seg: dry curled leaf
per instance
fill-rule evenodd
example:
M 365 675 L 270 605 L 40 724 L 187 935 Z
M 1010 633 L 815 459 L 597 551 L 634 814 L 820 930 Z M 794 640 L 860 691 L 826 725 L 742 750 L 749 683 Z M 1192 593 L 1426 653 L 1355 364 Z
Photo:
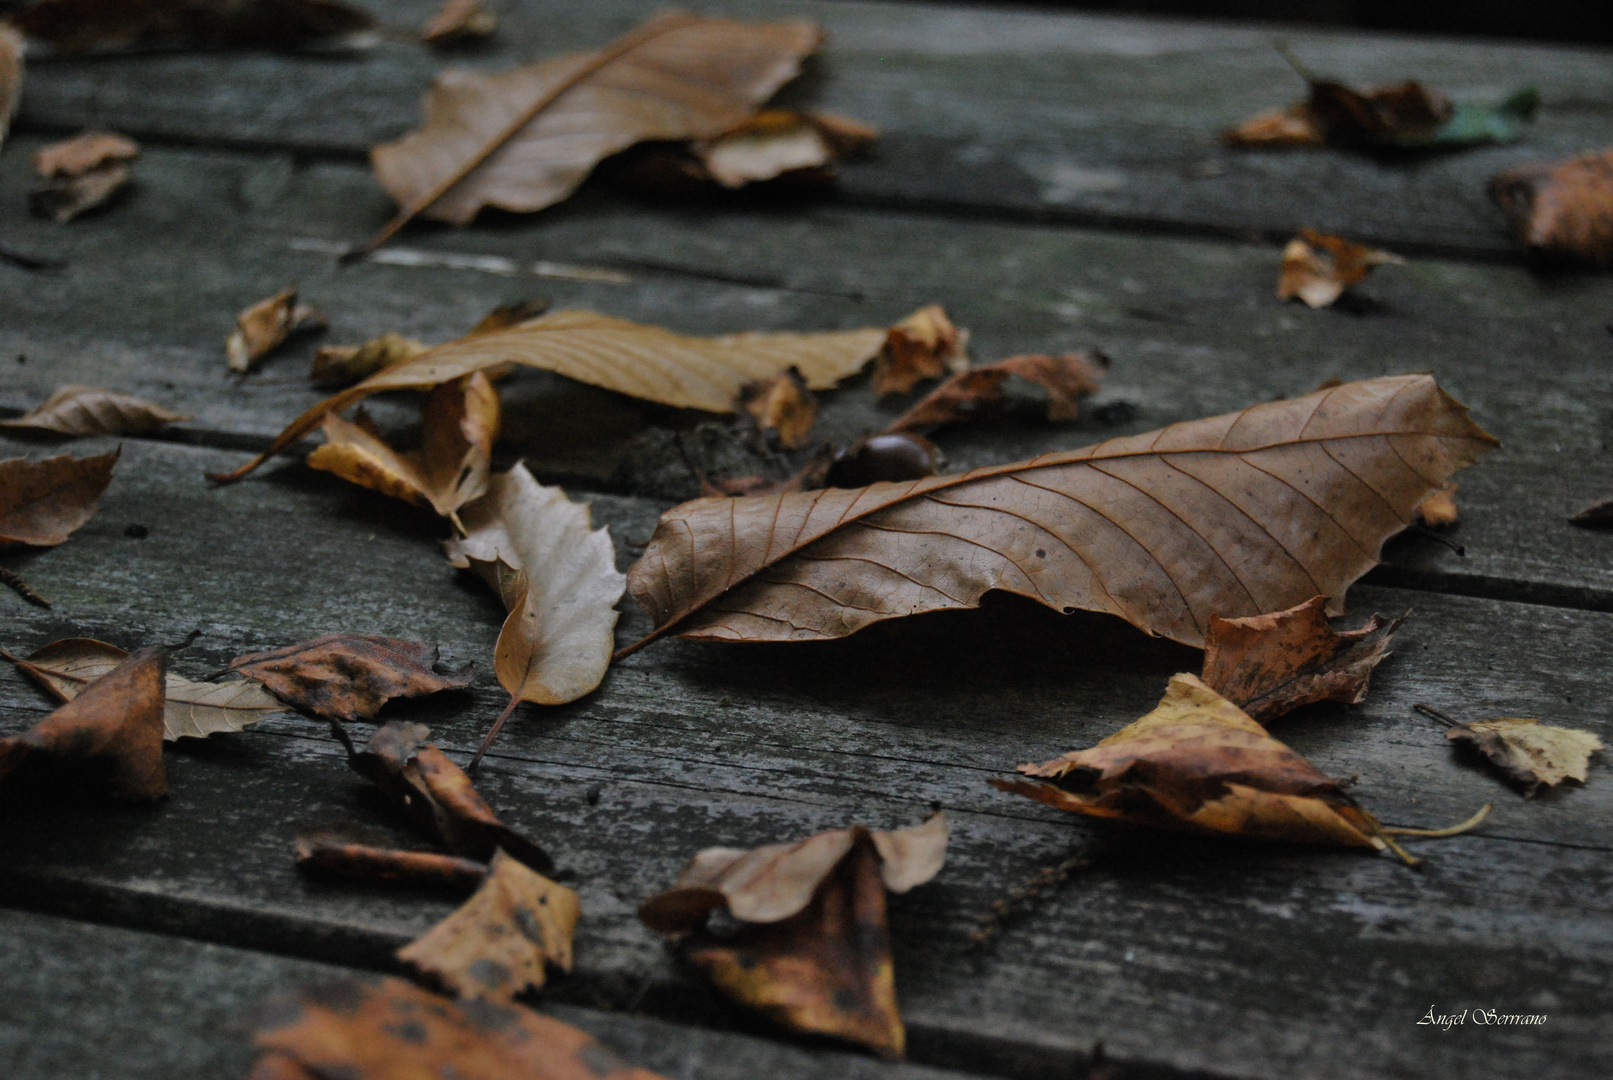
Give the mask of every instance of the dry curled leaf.
M 334 388 L 349 386 L 380 371 L 420 355 L 429 349 L 426 345 L 393 332 L 388 332 L 361 345 L 351 346 L 323 346 L 317 350 L 311 364 L 310 380 L 318 385 Z
M 1329 390 L 1020 462 L 910 482 L 732 500 L 700 499 L 666 511 L 643 555 L 629 571 L 629 587 L 656 624 L 654 632 L 630 650 L 664 634 L 723 641 L 808 640 L 841 637 L 882 619 L 974 605 L 991 589 L 1021 594 L 1058 610 L 1086 609 L 1116 614 L 1148 632 L 1198 647 L 1212 615 L 1239 617 L 1284 609 L 1321 592 L 1336 610 L 1347 587 L 1376 563 L 1382 542 L 1409 524 L 1415 507 L 1451 475 L 1497 444 L 1428 375 L 1408 375 L 1346 383 Z
M 106 204 L 130 181 L 133 163 L 141 151 L 139 144 L 125 136 L 107 131 L 87 131 L 73 138 L 47 146 L 33 155 L 36 170 L 47 182 L 30 193 L 35 211 L 64 224 L 85 212 Z
M 1325 596 L 1317 596 L 1285 611 L 1234 619 L 1212 617 L 1206 639 L 1202 681 L 1262 725 L 1303 705 L 1330 700 L 1353 704 L 1364 700 L 1373 669 L 1389 655 L 1390 638 L 1405 619 L 1384 620 L 1374 615 L 1363 628 L 1338 634 L 1327 621 Z
M 440 76 L 427 94 L 424 126 L 397 141 L 373 148 L 371 159 L 380 182 L 400 205 L 397 218 L 362 250 L 372 250 L 415 216 L 465 225 L 486 205 L 519 212 L 538 211 L 567 197 L 605 157 L 643 140 L 712 137 L 735 126 L 799 71 L 801 59 L 816 48 L 820 34 L 811 23 L 755 24 L 670 12 L 655 17 L 598 52 L 570 55 L 496 75 L 453 69 Z
M 17 419 L 0 422 L 0 428 L 31 430 L 71 436 L 140 434 L 189 418 L 133 396 L 95 387 L 76 385 L 64 385 L 57 388 L 44 402 Z
M 0 739 L 0 780 L 12 772 L 28 757 L 36 753 L 69 761 L 97 760 L 108 765 L 108 792 L 116 798 L 147 800 L 166 796 L 167 790 L 162 754 L 165 651 L 155 645 L 133 654 L 22 735 Z
M 741 390 L 740 404 L 762 433 L 774 433 L 778 444 L 787 449 L 800 449 L 808 444 L 817 413 L 817 403 L 798 370 L 792 368 L 768 379 L 749 384 Z
M 25 68 L 23 39 L 15 29 L 6 23 L 0 23 L 0 147 L 4 144 L 20 104 Z
M 1380 824 L 1331 780 L 1235 706 L 1191 674 L 1176 674 L 1156 710 L 1086 750 L 1071 752 L 1046 763 L 1019 767 L 1031 780 L 992 780 L 993 786 L 1072 812 L 1168 829 L 1224 833 L 1268 840 L 1376 848 L 1386 848 Z
M 829 180 L 833 174 L 830 168 L 835 162 L 862 150 L 878 136 L 876 130 L 844 117 L 779 109 L 768 109 L 755 114 L 736 127 L 717 136 L 691 143 L 687 151 L 687 179 L 735 188 L 788 175 Z
M 292 48 L 316 44 L 353 45 L 365 43 L 360 34 L 374 24 L 364 12 L 330 0 L 45 0 L 10 17 L 13 24 L 31 39 L 51 45 L 63 53 L 226 48 Z
M 1444 528 L 1456 524 L 1460 518 L 1455 496 L 1459 486 L 1450 481 L 1419 505 L 1416 512 L 1417 521 L 1424 526 L 1434 528 Z
M 581 909 L 577 894 L 499 851 L 494 853 L 485 882 L 465 904 L 417 939 L 397 952 L 397 957 L 454 991 L 460 998 L 481 998 L 506 1002 L 525 989 L 544 985 L 548 963 L 570 972 L 572 964 L 572 939 Z
M 723 413 L 734 412 L 744 385 L 797 367 L 811 389 L 826 389 L 861 369 L 879 350 L 886 331 L 874 329 L 819 333 L 742 333 L 710 337 L 693 337 L 588 311 L 563 309 L 501 330 L 476 334 L 435 348 L 383 371 L 309 409 L 284 430 L 263 454 L 231 473 L 210 476 L 221 482 L 240 478 L 317 427 L 327 414 L 345 409 L 373 393 L 398 389 L 425 389 L 509 362 L 552 371 L 576 380 L 665 405 Z
M 1528 796 L 1533 796 L 1543 787 L 1553 787 L 1569 779 L 1582 783 L 1587 779 L 1590 757 L 1604 749 L 1600 738 L 1591 732 L 1542 724 L 1536 719 L 1500 718 L 1457 724 L 1426 706 L 1418 705 L 1419 709 L 1447 723 L 1446 737 L 1451 742 L 1482 754 L 1510 781 L 1522 787 Z
M 289 646 L 234 658 L 226 670 L 263 683 L 277 698 L 291 706 L 332 720 L 349 721 L 372 718 L 388 700 L 401 697 L 414 697 L 468 686 L 472 678 L 471 663 L 454 672 L 437 672 L 439 649 L 425 644 L 373 635 L 331 634 Z
M 255 1041 L 263 1052 L 248 1080 L 424 1080 L 428 1077 L 461 1080 L 662 1080 L 654 1074 L 627 1064 L 585 1032 L 521 1006 L 477 1000 L 456 1004 L 394 977 L 364 982 L 346 978 L 279 997 L 264 1008 Z
M 1402 265 L 1405 261 L 1398 256 L 1335 236 L 1306 229 L 1285 247 L 1280 277 L 1276 292 L 1277 298 L 1285 301 L 1296 297 L 1312 308 L 1331 307 L 1347 289 L 1363 280 L 1374 266 L 1387 264 Z
M 1538 255 L 1607 264 L 1613 261 L 1613 150 L 1606 150 L 1561 162 L 1529 165 L 1497 174 L 1489 184 L 1490 195 L 1506 216 L 1517 244 Z
M 860 826 L 819 834 L 793 844 L 771 845 L 751 850 L 711 848 L 697 854 L 672 888 L 640 907 L 642 921 L 659 932 L 684 936 L 684 956 L 727 994 L 795 1030 L 838 1037 L 863 1044 L 887 1056 L 901 1057 L 906 1035 L 897 1008 L 885 908 L 885 891 L 903 893 L 932 879 L 944 863 L 949 829 L 942 813 L 917 826 L 900 830 L 871 832 Z M 709 915 L 721 908 L 742 924 L 736 933 L 721 934 L 705 927 Z
M 423 725 L 393 721 L 376 730 L 364 751 L 350 751 L 349 766 L 382 789 L 414 823 L 456 855 L 487 861 L 499 848 L 541 873 L 554 873 L 553 862 L 543 850 L 502 823 L 474 788 L 469 776 L 435 746 L 425 742 L 430 731 Z
M 324 417 L 325 442 L 306 459 L 310 467 L 330 472 L 360 485 L 432 510 L 457 522 L 457 510 L 487 491 L 492 448 L 500 427 L 499 395 L 481 371 L 466 377 L 434 388 L 422 406 L 422 444 L 418 451 L 398 452 L 386 443 L 360 413 L 359 423 L 348 421 L 333 413 Z
M 940 305 L 931 305 L 918 311 L 890 328 L 872 373 L 872 385 L 877 394 L 905 393 L 923 380 L 963 372 L 968 366 L 968 331 L 956 328 Z
M 231 370 L 241 373 L 248 373 L 266 356 L 296 333 L 322 328 L 327 324 L 324 316 L 311 306 L 298 302 L 298 290 L 292 287 L 248 307 L 237 315 L 238 328 L 226 341 L 227 362 Z
M 256 682 L 242 679 L 222 683 L 196 682 L 168 672 L 165 678 L 165 699 L 163 709 L 163 739 L 172 741 L 182 737 L 204 738 L 216 733 L 241 731 L 273 713 L 285 711 L 286 706 Z M 50 643 L 21 660 L 4 653 L 26 675 L 63 703 L 72 700 L 89 684 L 118 667 L 129 656 L 125 650 L 108 643 L 86 638 L 69 638 Z
M 122 449 L 106 454 L 82 458 L 64 455 L 39 461 L 17 458 L 0 460 L 0 549 L 13 545 L 52 546 L 60 544 L 94 515 L 96 502 L 111 480 L 113 469 Z
M 445 544 L 451 564 L 475 571 L 498 593 L 508 612 L 495 648 L 494 671 L 512 701 L 481 745 L 484 752 L 518 701 L 555 705 L 575 700 L 597 688 L 610 664 L 617 603 L 625 589 L 625 577 L 617 571 L 608 528 L 591 529 L 588 506 L 569 501 L 560 488 L 540 485 L 520 462 L 508 472 L 494 477 L 487 495 L 464 509 L 466 535 Z
M 947 424 L 969 420 L 1000 407 L 1005 403 L 1004 385 L 1012 375 L 1026 380 L 1040 387 L 1046 394 L 1048 420 L 1067 421 L 1078 419 L 1081 400 L 1097 391 L 1109 362 L 1101 352 L 1080 352 L 1060 355 L 1020 355 L 957 374 L 943 382 L 887 427 L 886 431 L 926 432 Z
M 421 30 L 421 40 L 429 44 L 444 45 L 468 40 L 488 37 L 496 31 L 497 21 L 495 13 L 487 8 L 486 0 L 446 0 L 443 7 Z
M 399 849 L 387 845 L 381 837 L 354 826 L 333 826 L 300 832 L 296 838 L 295 863 L 299 869 L 309 873 L 364 880 L 426 887 L 471 890 L 480 886 L 486 877 L 488 868 L 481 862 L 456 856 L 426 851 Z

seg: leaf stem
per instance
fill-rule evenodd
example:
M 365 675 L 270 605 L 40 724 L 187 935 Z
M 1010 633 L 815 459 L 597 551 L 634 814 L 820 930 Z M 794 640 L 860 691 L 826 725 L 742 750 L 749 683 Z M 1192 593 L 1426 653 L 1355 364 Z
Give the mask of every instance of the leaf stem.
M 518 695 L 512 693 L 509 703 L 485 736 L 468 765 L 466 771 L 473 772 L 477 770 L 483 757 L 521 700 Z
M 1486 819 L 1493 809 L 1493 803 L 1486 802 L 1479 811 L 1468 819 L 1456 825 L 1441 829 L 1431 829 L 1408 827 L 1380 826 L 1380 833 L 1389 836 L 1407 836 L 1427 838 L 1440 838 L 1456 836 L 1474 829 Z
M 1417 703 L 1412 706 L 1413 710 L 1430 717 L 1450 727 L 1459 727 L 1461 724 L 1425 703 Z

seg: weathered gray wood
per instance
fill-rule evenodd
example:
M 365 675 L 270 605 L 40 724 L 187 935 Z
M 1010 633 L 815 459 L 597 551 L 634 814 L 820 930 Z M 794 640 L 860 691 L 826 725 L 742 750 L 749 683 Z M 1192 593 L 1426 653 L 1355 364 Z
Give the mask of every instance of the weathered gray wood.
M 561 305 L 588 306 L 693 332 L 883 324 L 926 302 L 943 301 L 972 332 L 977 357 L 1099 346 L 1116 362 L 1087 420 L 1052 426 L 1027 416 L 939 433 L 954 468 L 1007 461 L 1306 391 L 1325 379 L 1432 369 L 1506 445 L 1461 477 L 1466 560 L 1425 539 L 1393 548 L 1399 583 L 1600 608 L 1613 605 L 1607 537 L 1568 526 L 1567 514 L 1612 491 L 1607 316 L 1613 309 L 1613 278 L 1540 279 L 1519 268 L 1433 260 L 1380 272 L 1364 289 L 1375 305 L 1364 315 L 1278 304 L 1271 296 L 1278 258 L 1274 248 L 917 218 L 822 208 L 787 213 L 676 211 L 587 198 L 547 221 L 427 236 L 411 249 L 436 258 L 465 253 L 529 268 L 535 260 L 628 273 L 625 284 L 373 263 L 337 270 L 328 253 L 357 209 L 383 202 L 357 167 L 328 165 L 298 170 L 271 156 L 153 150 L 140 164 L 140 190 L 106 215 L 61 228 L 39 220 L 14 222 L 10 242 L 71 259 L 66 275 L 40 275 L 0 266 L 9 289 L 8 319 L 0 331 L 0 407 L 21 411 L 65 381 L 115 386 L 196 415 L 175 437 L 248 450 L 320 397 L 300 381 L 313 341 L 298 344 L 239 386 L 224 369 L 221 347 L 237 309 L 295 280 L 334 320 L 328 340 L 355 341 L 391 328 L 435 342 L 459 335 L 492 304 L 539 291 Z M 670 436 L 698 419 L 531 372 L 506 390 L 506 447 L 552 480 L 679 499 L 698 491 Z M 905 402 L 877 403 L 860 382 L 826 397 L 820 436 L 843 441 L 888 423 Z M 742 474 L 770 464 L 731 438 L 686 440 L 705 468 Z M 22 198 L 30 139 L 0 160 L 0 198 Z M 412 405 L 406 401 L 381 417 L 406 424 Z M 1117 422 L 1104 405 L 1131 410 Z
M 105 1080 L 169 1080 L 176 1076 L 232 1080 L 245 1075 L 255 1054 L 251 1044 L 252 1018 L 262 1002 L 290 988 L 324 982 L 353 973 L 338 967 L 194 941 L 0 909 L 0 988 L 8 1004 L 0 1019 L 0 1070 L 11 1080 L 56 1080 L 67 1077 L 96 1077 Z M 822 1050 L 808 1050 L 769 1040 L 675 1025 L 643 1017 L 561 1005 L 547 1011 L 591 1033 L 628 1060 L 675 1080 L 749 1080 L 762 1075 L 793 1080 L 888 1078 L 892 1080 L 964 1080 L 963 1074 Z
M 844 169 L 843 194 L 855 202 L 1273 236 L 1306 225 L 1419 248 L 1497 253 L 1509 250 L 1501 220 L 1482 194 L 1486 178 L 1507 165 L 1601 147 L 1608 139 L 1613 70 L 1605 50 L 1280 28 L 1232 28 L 1177 21 L 886 4 L 713 0 L 700 9 L 755 18 L 812 18 L 826 25 L 831 40 L 804 84 L 786 92 L 786 99 L 810 102 L 869 121 L 885 132 L 874 156 Z M 490 47 L 449 58 L 399 39 L 359 58 L 180 55 L 39 63 L 30 73 L 20 124 L 59 130 L 101 123 L 151 138 L 287 148 L 306 153 L 354 156 L 414 125 L 423 88 L 446 62 L 498 69 L 554 52 L 598 47 L 662 6 L 660 0 L 618 0 L 580 5 L 550 1 L 522 5 L 502 15 L 504 28 Z M 1345 153 L 1235 153 L 1217 145 L 1218 130 L 1257 112 L 1289 103 L 1304 87 L 1272 46 L 1285 39 L 1315 69 L 1358 84 L 1418 78 L 1458 98 L 1497 99 L 1524 83 L 1542 89 L 1544 110 L 1525 144 L 1405 161 L 1382 161 Z M 401 27 L 419 25 L 435 0 L 388 4 L 387 17 Z M 352 223 L 353 239 L 381 223 L 377 214 Z
M 773 841 L 858 819 L 885 826 L 918 818 L 934 800 L 948 806 L 956 832 L 948 871 L 895 908 L 899 980 L 917 1058 L 1027 1077 L 1075 1068 L 1099 1038 L 1120 1061 L 1238 1076 L 1598 1075 L 1613 1059 L 1604 1024 L 1613 959 L 1606 830 L 1613 790 L 1601 768 L 1584 788 L 1529 802 L 1452 757 L 1439 729 L 1409 714 L 1409 703 L 1427 699 L 1463 715 L 1533 715 L 1613 734 L 1600 689 L 1609 615 L 1361 589 L 1358 607 L 1418 609 L 1362 708 L 1314 710 L 1285 723 L 1280 734 L 1332 775 L 1358 774 L 1361 801 L 1389 821 L 1443 825 L 1493 798 L 1498 813 L 1478 834 L 1423 847 L 1430 864 L 1420 872 L 1360 853 L 1300 852 L 1100 830 L 985 787 L 987 777 L 1092 741 L 1149 708 L 1170 671 L 1194 668 L 1198 653 L 1145 638 L 1114 620 L 1063 618 L 1022 603 L 893 624 L 826 647 L 727 649 L 664 642 L 613 670 L 599 694 L 563 709 L 517 714 L 479 784 L 496 807 L 575 871 L 587 914 L 579 933 L 578 974 L 555 985 L 559 997 L 617 1007 L 636 998 L 665 1015 L 736 1024 L 744 1020 L 679 975 L 632 912 L 698 846 Z M 65 545 L 32 558 L 24 569 L 59 610 L 0 608 L 5 644 L 25 648 L 74 632 L 123 642 L 174 639 L 198 623 L 208 633 L 174 665 L 198 676 L 238 650 L 343 628 L 440 640 L 454 659 L 486 656 L 500 618 L 479 588 L 455 584 L 432 547 L 430 519 L 291 468 L 199 498 L 186 478 L 221 453 L 133 442 L 102 513 Z M 154 811 L 107 811 L 62 800 L 0 825 L 0 887 L 11 902 L 290 953 L 372 964 L 448 909 L 450 901 L 299 880 L 287 858 L 295 827 L 347 816 L 384 827 L 389 820 L 314 722 L 282 717 L 242 736 L 177 748 L 168 755 L 174 798 Z M 978 959 L 964 954 L 966 933 L 1005 889 L 1081 845 L 1095 845 L 1101 858 Z M 431 723 L 446 749 L 468 750 L 501 703 L 485 669 L 469 697 L 442 695 L 403 712 Z M 1415 1026 L 1429 1004 L 1549 1014 L 1545 1029 L 1463 1030 L 1455 1039 Z M 48 707 L 9 671 L 0 682 L 0 726 L 15 732 Z M 655 505 L 603 498 L 597 508 L 623 539 L 642 539 Z M 156 527 L 143 542 L 120 535 L 136 513 Z M 628 616 L 623 637 L 644 629 L 641 615 Z

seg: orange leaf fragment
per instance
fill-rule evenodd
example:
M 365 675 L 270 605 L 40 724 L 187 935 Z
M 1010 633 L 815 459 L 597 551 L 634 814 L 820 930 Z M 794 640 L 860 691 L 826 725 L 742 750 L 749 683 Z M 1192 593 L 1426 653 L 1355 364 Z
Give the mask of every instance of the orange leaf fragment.
M 227 339 L 226 350 L 229 367 L 234 371 L 244 373 L 251 371 L 258 362 L 296 333 L 322 328 L 326 325 L 325 317 L 312 307 L 298 302 L 298 289 L 292 287 L 245 308 L 237 317 L 238 329 Z
M 656 1074 L 628 1065 L 587 1033 L 520 1005 L 478 1001 L 456 1004 L 394 977 L 375 980 L 343 979 L 277 997 L 264 1010 L 254 1042 L 264 1050 L 248 1080 L 420 1080 L 451 1077 L 455 1080 L 662 1080 Z
M 94 515 L 96 501 L 111 481 L 113 468 L 121 453 L 121 448 L 108 454 L 82 458 L 64 455 L 39 461 L 17 458 L 0 460 L 0 549 L 13 545 L 58 546 Z
M 921 380 L 963 372 L 968 366 L 967 344 L 968 332 L 955 326 L 940 305 L 932 305 L 921 309 L 890 328 L 883 348 L 876 360 L 872 378 L 873 389 L 879 394 L 908 392 Z
M 898 1011 L 886 918 L 885 891 L 903 893 L 932 879 L 944 864 L 949 830 L 944 814 L 936 814 L 919 826 L 893 831 L 870 831 L 860 826 L 818 834 L 796 843 L 771 845 L 749 850 L 714 848 L 699 852 L 681 874 L 675 887 L 640 906 L 641 920 L 661 933 L 684 936 L 685 957 L 731 997 L 798 1031 L 828 1035 L 859 1043 L 890 1057 L 902 1056 L 906 1034 Z M 706 926 L 708 915 L 723 908 L 743 924 L 735 934 L 721 934 Z
M 1306 229 L 1284 248 L 1281 274 L 1277 289 L 1277 298 L 1284 301 L 1297 297 L 1314 309 L 1331 306 L 1347 289 L 1363 280 L 1374 266 L 1386 264 L 1403 265 L 1405 260 L 1393 254 L 1332 235 Z
M 398 951 L 396 956 L 455 991 L 461 997 L 507 1001 L 524 989 L 544 985 L 548 962 L 569 973 L 572 965 L 572 938 L 581 910 L 577 894 L 497 850 L 481 887 L 466 903 L 419 938 Z
M 1109 362 L 1101 352 L 1080 352 L 1060 355 L 1021 355 L 956 374 L 935 388 L 885 429 L 889 432 L 924 432 L 947 424 L 969 420 L 1001 407 L 1005 400 L 1004 385 L 1012 375 L 1040 386 L 1047 396 L 1047 418 L 1051 421 L 1072 421 L 1079 416 L 1080 401 L 1097 390 Z
M 1489 184 L 1490 195 L 1507 216 L 1516 244 L 1537 255 L 1573 259 L 1605 264 L 1613 261 L 1613 150 L 1605 150 L 1566 161 L 1529 165 L 1497 174 Z
M 1231 834 L 1274 841 L 1376 848 L 1387 848 L 1378 822 L 1331 780 L 1291 749 L 1269 735 L 1256 721 L 1191 674 L 1176 674 L 1156 710 L 1086 750 L 1071 752 L 1046 763 L 1019 767 L 1031 780 L 991 780 L 994 786 L 1071 812 L 1167 829 Z
M 779 445 L 787 449 L 799 449 L 807 445 L 817 413 L 817 403 L 797 368 L 792 368 L 769 379 L 749 384 L 741 391 L 741 406 L 751 417 L 761 432 L 775 434 Z
M 1426 527 L 1441 528 L 1456 524 L 1460 517 L 1455 497 L 1459 485 L 1453 482 L 1447 482 L 1440 490 L 1431 495 L 1418 506 L 1416 513 L 1418 521 Z
M 295 847 L 295 865 L 305 872 L 373 881 L 455 889 L 476 889 L 486 877 L 488 869 L 483 863 L 462 857 L 427 851 L 400 849 L 388 846 L 366 830 L 348 826 L 337 826 L 304 831 L 297 836 Z
M 1372 670 L 1389 655 L 1390 638 L 1405 619 L 1384 620 L 1374 615 L 1362 629 L 1338 634 L 1328 624 L 1325 597 L 1319 596 L 1281 612 L 1234 619 L 1212 618 L 1206 640 L 1202 682 L 1263 724 L 1303 705 L 1327 700 L 1355 704 L 1365 699 Z
M 373 635 L 331 634 L 290 646 L 235 658 L 225 670 L 259 681 L 288 705 L 334 720 L 349 721 L 372 718 L 387 701 L 399 697 L 414 697 L 468 686 L 473 676 L 470 663 L 456 672 L 440 673 L 436 669 L 439 649 L 425 644 Z
M 24 734 L 0 740 L 0 780 L 9 774 L 34 752 L 68 760 L 100 759 L 110 763 L 109 794 L 122 799 L 149 800 L 166 796 L 167 788 L 162 753 L 164 734 L 164 681 L 166 652 L 155 645 L 136 652 Z

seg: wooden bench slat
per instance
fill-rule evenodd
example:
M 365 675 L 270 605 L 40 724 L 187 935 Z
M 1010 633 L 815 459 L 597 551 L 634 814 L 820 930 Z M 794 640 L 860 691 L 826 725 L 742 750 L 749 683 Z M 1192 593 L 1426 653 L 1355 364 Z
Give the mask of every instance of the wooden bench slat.
M 1307 225 L 1430 250 L 1501 253 L 1510 249 L 1502 223 L 1483 195 L 1486 178 L 1509 165 L 1595 149 L 1606 143 L 1613 78 L 1605 50 L 1326 31 L 1297 27 L 1222 27 L 1177 21 L 901 5 L 727 0 L 702 7 L 754 19 L 812 18 L 828 27 L 830 41 L 806 85 L 785 94 L 857 117 L 885 131 L 875 156 L 845 168 L 841 189 L 850 201 L 1270 236 Z M 59 130 L 99 123 L 151 138 L 354 156 L 416 124 L 419 98 L 435 72 L 450 64 L 499 68 L 562 51 L 599 47 L 661 7 L 661 0 L 612 0 L 580 6 L 548 0 L 502 14 L 503 29 L 487 48 L 447 57 L 400 39 L 358 58 L 191 54 L 42 62 L 31 68 L 20 123 Z M 1358 85 L 1418 78 L 1458 99 L 1497 100 L 1523 84 L 1541 88 L 1545 107 L 1524 144 L 1390 163 L 1344 152 L 1242 153 L 1221 149 L 1216 136 L 1223 127 L 1302 96 L 1305 88 L 1273 47 L 1281 38 L 1317 71 Z M 420 25 L 433 3 L 391 4 L 386 16 L 401 27 Z

